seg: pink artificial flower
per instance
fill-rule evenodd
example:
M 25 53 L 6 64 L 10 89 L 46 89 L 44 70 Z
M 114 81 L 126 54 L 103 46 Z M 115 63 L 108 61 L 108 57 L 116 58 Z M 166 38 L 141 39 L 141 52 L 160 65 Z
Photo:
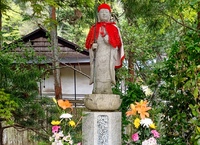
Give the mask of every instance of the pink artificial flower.
M 139 136 L 138 133 L 134 133 L 132 136 L 132 140 L 135 142 L 139 140 Z
M 52 126 L 52 133 L 54 133 L 58 132 L 58 131 L 60 128 L 60 126 Z
M 155 138 L 159 138 L 160 136 L 160 135 L 156 130 L 152 130 L 151 132 L 154 136 Z
M 81 145 L 81 142 L 80 142 L 76 145 Z

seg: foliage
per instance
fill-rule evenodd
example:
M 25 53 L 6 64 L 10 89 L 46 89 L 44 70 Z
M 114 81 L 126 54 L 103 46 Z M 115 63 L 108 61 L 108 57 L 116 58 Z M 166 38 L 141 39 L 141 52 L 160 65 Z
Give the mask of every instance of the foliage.
M 199 108 L 199 73 L 198 69 L 199 63 L 199 35 L 197 31 L 199 28 L 199 20 L 197 15 L 199 11 L 199 1 L 191 1 L 187 0 L 179 1 L 170 0 L 166 1 L 163 0 L 159 1 L 145 1 L 135 0 L 137 1 L 125 0 L 127 1 L 122 1 L 127 19 L 128 19 L 128 25 L 137 27 L 141 26 L 141 21 L 143 28 L 147 27 L 153 35 L 148 36 L 156 38 L 152 41 L 156 42 L 149 47 L 145 47 L 146 51 L 150 50 L 151 46 L 162 51 L 151 51 L 150 54 L 154 53 L 158 54 L 156 58 L 160 58 L 155 64 L 150 59 L 145 62 L 150 62 L 149 65 L 142 64 L 139 71 L 140 75 L 144 71 L 144 77 L 141 77 L 143 81 L 147 84 L 154 90 L 153 96 L 152 96 L 161 109 L 163 116 L 161 125 L 164 126 L 162 131 L 164 138 L 162 144 L 197 144 L 198 140 L 198 132 L 199 112 L 197 108 Z M 137 48 L 139 46 L 145 46 L 145 38 L 144 44 L 140 44 L 134 48 L 133 46 L 128 48 L 136 50 L 131 52 L 137 53 Z M 131 35 L 141 35 L 141 34 L 134 30 L 135 34 L 131 31 Z M 139 53 L 139 57 L 144 53 Z M 159 45 L 162 47 L 154 47 Z M 132 42 L 137 43 L 137 40 Z M 145 50 L 141 51 L 145 53 Z
M 2 101 L 6 101 L 2 104 L 7 111 L 2 112 L 1 116 L 6 116 L 10 119 L 9 110 L 9 108 L 12 114 L 12 126 L 4 126 L 0 128 L 2 133 L 2 130 L 8 127 L 24 128 L 36 131 L 40 128 L 43 133 L 42 127 L 43 129 L 41 122 L 44 118 L 44 110 L 42 104 L 43 101 L 35 101 L 36 97 L 38 97 L 38 84 L 37 84 L 40 80 L 44 70 L 38 68 L 34 61 L 30 64 L 30 60 L 39 58 L 29 49 L 25 50 L 23 46 L 21 46 L 21 53 L 15 52 L 15 49 L 5 46 L 3 50 L 0 51 L 0 88 L 4 88 L 3 89 L 5 93 L 2 97 Z M 14 48 L 20 45 L 12 44 Z M 5 120 L 0 120 L 1 124 Z M 1 134 L 0 134 L 1 139 L 3 134 Z M 17 108 L 13 106 L 16 104 Z
M 0 90 L 0 120 L 6 120 L 7 123 L 11 121 L 9 120 L 12 120 L 13 114 L 13 112 L 17 109 L 18 105 L 13 99 L 11 99 L 10 95 L 4 92 L 4 90 Z
M 194 105 L 194 106 L 190 104 L 189 107 L 191 108 L 192 112 L 192 113 L 194 116 L 195 117 L 191 119 L 190 122 L 191 125 L 194 126 L 194 130 L 191 137 L 191 143 L 195 145 L 199 145 L 200 143 L 200 125 L 199 121 L 200 119 L 200 115 L 199 115 L 200 113 L 199 108 L 200 108 L 199 104 Z
M 84 0 L 82 1 L 72 1 L 69 3 L 62 3 L 61 7 L 57 10 L 58 31 L 58 35 L 66 39 L 79 45 L 83 50 L 84 48 L 85 38 L 87 34 L 87 30 L 94 22 L 94 18 L 96 17 L 94 14 L 94 5 L 95 5 L 94 1 L 88 0 Z
M 190 29 L 193 29 L 191 24 L 193 24 L 190 22 L 194 22 L 196 18 L 198 10 L 198 1 L 182 0 L 176 0 L 178 1 L 173 0 L 169 0 L 151 1 L 146 1 L 134 0 L 136 1 L 128 0 L 122 0 L 122 4 L 123 3 L 126 16 L 131 22 L 137 25 L 138 25 L 138 19 L 142 18 L 150 29 L 153 30 L 157 31 L 166 29 L 170 26 L 174 25 L 173 21 L 174 22 Z
M 2 27 L 3 25 L 1 32 L 2 30 L 3 36 L 3 41 L 5 42 L 9 42 L 9 43 L 13 41 L 14 40 L 19 39 L 20 35 L 20 29 L 19 29 L 22 25 L 22 19 L 23 19 L 21 15 L 19 14 L 23 12 L 22 11 L 19 6 L 15 5 L 13 1 L 9 1 L 10 3 L 9 7 L 8 8 L 4 14 L 3 12 L 2 23 Z
M 199 36 L 195 32 L 187 31 L 186 35 L 182 36 L 180 40 L 175 42 L 169 54 L 169 58 L 165 62 L 163 66 L 159 67 L 154 71 L 156 75 L 162 78 L 162 83 L 160 84 L 159 93 L 158 95 L 164 100 L 165 100 L 166 104 L 162 111 L 163 113 L 162 124 L 164 128 L 163 132 L 165 134 L 164 138 L 163 143 L 168 144 L 193 144 L 197 143 L 198 139 L 194 141 L 194 136 L 198 136 L 198 131 L 196 131 L 200 124 L 195 121 L 200 119 L 199 113 L 197 108 L 199 108 L 199 91 L 198 93 L 199 87 L 199 70 L 197 69 L 200 61 L 199 57 L 200 53 L 199 48 Z M 193 142 L 191 139 L 192 136 Z
M 90 0 L 69 0 L 67 1 L 55 0 L 37 1 L 29 0 L 25 0 L 24 2 L 20 2 L 21 8 L 25 10 L 26 10 L 24 15 L 23 13 L 24 18 L 27 18 L 24 20 L 29 20 L 23 22 L 28 24 L 28 21 L 33 21 L 36 25 L 40 25 L 42 27 L 46 28 L 47 30 L 51 30 L 52 28 L 52 24 L 51 26 L 52 21 L 54 21 L 49 18 L 49 6 L 53 6 L 56 7 L 56 15 L 57 19 L 56 22 L 52 22 L 57 24 L 58 36 L 62 37 L 68 40 L 78 44 L 78 45 L 83 46 L 85 39 L 83 39 L 86 35 L 87 31 L 86 30 L 91 23 L 94 19 L 94 1 Z M 32 9 L 32 13 L 27 13 L 30 11 L 29 8 L 30 6 Z M 30 25 L 29 23 L 28 28 Z
M 57 24 L 58 31 L 58 35 L 68 40 L 78 44 L 84 49 L 84 43 L 87 32 L 87 28 L 93 24 L 96 13 L 94 13 L 94 7 L 95 3 L 91 0 L 69 0 L 65 1 L 59 0 L 47 0 L 43 1 L 27 0 L 20 1 L 18 0 L 14 1 L 10 0 L 4 2 L 2 6 L 4 6 L 2 25 L 2 31 L 4 39 L 4 42 L 11 42 L 17 39 L 22 35 L 29 33 L 38 28 L 38 26 L 46 29 L 51 31 L 52 26 L 49 24 L 53 21 L 49 17 L 49 7 L 52 6 L 56 7 L 57 22 L 52 22 Z
M 42 123 L 46 116 L 45 115 L 45 106 L 49 101 L 46 100 L 42 98 L 38 99 L 27 98 L 24 100 L 21 99 L 20 104 L 20 108 L 19 108 L 13 113 L 15 118 L 15 123 L 16 123 L 20 126 L 26 128 L 32 128 L 34 130 L 41 129 L 41 133 L 43 128 L 43 127 Z
M 170 50 L 170 46 L 176 38 L 176 30 L 177 30 L 176 26 L 172 28 L 163 30 L 154 31 L 150 31 L 148 27 L 146 25 L 144 20 L 140 19 L 138 19 L 138 25 L 136 26 L 132 24 L 128 20 L 122 22 L 121 27 L 122 34 L 125 51 L 126 61 L 124 64 L 126 69 L 130 63 L 134 63 L 134 68 L 132 68 L 134 71 L 134 76 L 132 76 L 136 79 L 134 80 L 141 81 L 146 85 L 149 83 L 151 76 L 156 65 L 160 65 L 162 62 L 164 57 L 166 57 L 166 52 Z M 131 74 L 126 71 L 120 72 L 123 75 L 119 76 L 125 78 L 130 78 Z M 131 62 L 128 61 L 130 60 Z
M 28 60 L 29 61 L 34 58 L 38 58 L 39 61 L 39 58 L 33 52 L 29 51 L 30 49 L 27 51 L 23 51 L 23 48 L 21 55 L 20 53 L 8 52 L 10 49 L 9 50 L 5 48 L 4 51 L 0 51 L 0 70 L 1 70 L 0 74 L 1 84 L 0 82 L 0 87 L 5 89 L 5 92 L 7 92 L 12 96 L 16 98 L 25 98 L 35 96 L 38 92 L 38 87 L 37 82 L 39 82 L 44 71 L 39 69 L 34 63 L 34 61 L 32 64 L 28 64 Z

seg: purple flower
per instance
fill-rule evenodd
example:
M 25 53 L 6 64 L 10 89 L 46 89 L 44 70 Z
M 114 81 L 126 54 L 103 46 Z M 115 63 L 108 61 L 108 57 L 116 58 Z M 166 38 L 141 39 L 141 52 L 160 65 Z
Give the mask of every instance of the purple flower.
M 52 133 L 55 133 L 59 131 L 60 127 L 61 126 L 52 126 Z
M 160 135 L 156 130 L 152 130 L 151 132 L 154 136 L 155 138 L 159 138 L 160 136 Z
M 132 140 L 135 142 L 139 140 L 139 136 L 138 133 L 134 133 L 132 136 Z

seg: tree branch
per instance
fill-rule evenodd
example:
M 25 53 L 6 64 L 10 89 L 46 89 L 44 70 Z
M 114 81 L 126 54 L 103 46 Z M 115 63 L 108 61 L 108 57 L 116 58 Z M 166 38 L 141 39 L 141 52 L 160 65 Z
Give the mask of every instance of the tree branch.
M 55 60 L 57 61 L 61 64 L 65 65 L 64 66 L 74 70 L 79 73 L 85 76 L 90 79 L 90 76 L 89 76 L 81 71 L 77 69 L 72 66 L 68 65 L 64 63 L 59 60 Z M 54 69 L 59 69 L 57 68 L 51 68 L 51 70 Z M 50 57 L 54 60 L 55 59 L 51 56 L 48 57 Z M 65 68 L 63 67 L 58 67 L 61 68 Z
M 174 18 L 174 17 L 167 14 L 162 11 L 162 13 L 173 20 L 177 23 L 183 26 L 184 27 L 194 31 L 199 32 L 197 30 L 185 24 L 180 22 Z

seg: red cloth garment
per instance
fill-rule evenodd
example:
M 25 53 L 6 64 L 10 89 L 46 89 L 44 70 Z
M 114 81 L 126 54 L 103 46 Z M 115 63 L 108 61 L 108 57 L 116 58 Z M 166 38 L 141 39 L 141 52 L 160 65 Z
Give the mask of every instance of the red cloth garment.
M 101 27 L 105 27 L 105 29 L 109 37 L 109 41 L 110 45 L 112 45 L 115 49 L 116 47 L 120 48 L 122 44 L 118 29 L 115 25 L 115 23 L 108 22 L 110 23 L 104 22 L 98 22 L 97 25 L 93 25 L 90 30 L 86 39 L 85 47 L 88 49 L 89 49 L 93 46 L 92 45 L 98 38 L 100 30 Z M 96 38 L 94 41 L 94 37 L 96 36 Z
M 90 30 L 86 39 L 85 46 L 88 51 L 91 48 L 93 43 L 98 39 L 99 35 L 102 35 L 103 38 L 105 35 L 101 30 L 103 26 L 108 36 L 109 40 L 108 40 L 110 45 L 114 48 L 118 48 L 118 60 L 116 62 L 115 68 L 120 68 L 122 66 L 122 62 L 124 58 L 124 53 L 122 41 L 119 30 L 118 29 L 114 22 L 98 22 L 97 24 L 92 26 L 90 29 Z

